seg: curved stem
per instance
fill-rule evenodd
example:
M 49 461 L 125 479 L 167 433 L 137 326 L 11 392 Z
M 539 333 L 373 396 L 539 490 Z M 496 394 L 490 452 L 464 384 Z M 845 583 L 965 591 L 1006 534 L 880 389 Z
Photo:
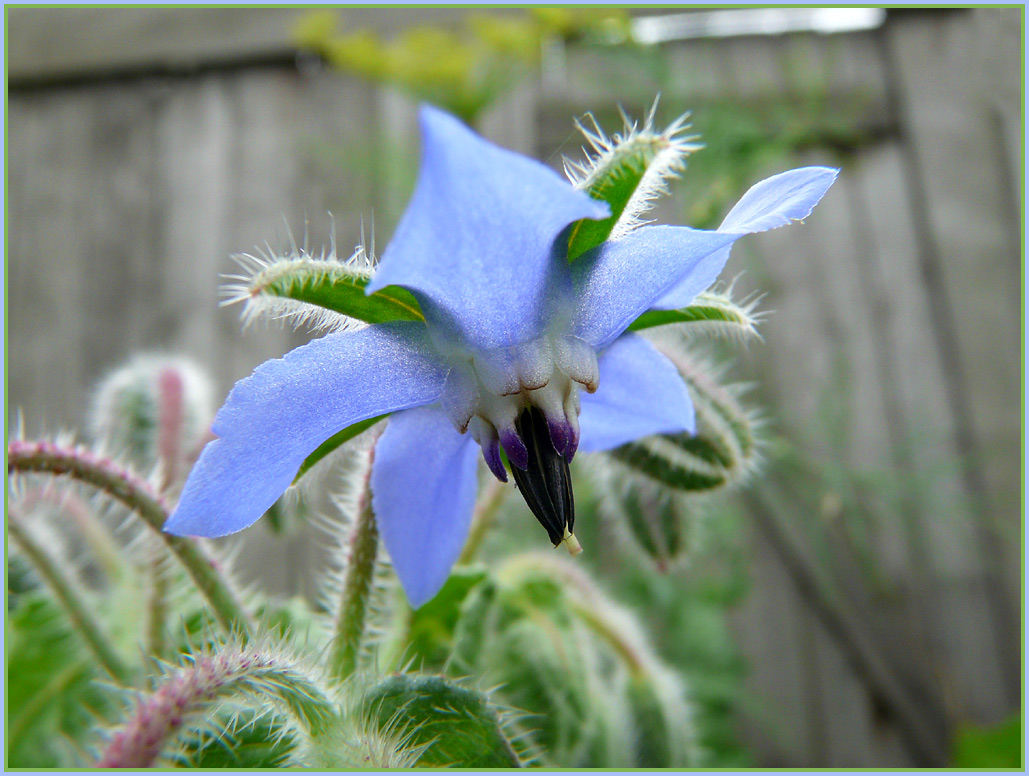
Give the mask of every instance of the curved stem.
M 97 768 L 153 768 L 165 749 L 183 730 L 196 729 L 191 723 L 194 718 L 227 698 L 255 697 L 273 702 L 311 733 L 322 732 L 335 715 L 333 705 L 306 673 L 282 656 L 257 652 L 251 649 L 233 647 L 218 653 L 193 656 L 190 664 L 163 675 L 154 693 L 137 699 L 134 715 L 111 738 L 97 764 Z
M 162 528 L 169 514 L 168 508 L 147 482 L 109 460 L 98 457 L 88 450 L 64 447 L 48 442 L 28 442 L 17 440 L 8 444 L 8 472 L 36 472 L 68 476 L 91 485 L 109 494 L 134 512 L 157 533 L 186 569 L 210 605 L 218 621 L 229 632 L 237 631 L 242 639 L 248 639 L 252 627 L 250 618 L 221 574 L 214 560 L 208 557 L 195 541 L 165 533 Z
M 57 563 L 22 525 L 18 519 L 10 519 L 8 523 L 8 535 L 17 543 L 56 598 L 68 617 L 100 664 L 115 681 L 123 685 L 128 684 L 132 673 L 113 647 L 111 637 L 102 631 L 98 619 L 78 594 L 74 585 L 64 574 Z

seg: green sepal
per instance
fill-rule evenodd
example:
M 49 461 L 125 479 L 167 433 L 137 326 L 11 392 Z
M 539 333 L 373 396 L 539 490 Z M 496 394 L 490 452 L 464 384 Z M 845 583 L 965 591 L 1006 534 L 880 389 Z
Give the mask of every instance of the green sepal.
M 497 712 L 482 693 L 459 686 L 441 677 L 406 674 L 399 674 L 390 677 L 371 690 L 365 701 L 380 728 L 394 727 L 410 736 L 410 744 L 427 746 L 416 764 L 420 767 L 503 768 L 521 767 L 518 758 L 502 730 Z
M 371 279 L 358 274 L 349 275 L 335 272 L 327 273 L 320 277 L 314 277 L 305 281 L 283 284 L 281 295 L 296 301 L 318 306 L 371 324 L 395 321 L 424 321 L 424 315 L 415 297 L 407 290 L 399 286 L 388 286 L 368 296 L 364 291 Z M 278 289 L 270 285 L 263 293 L 276 293 Z
M 324 442 L 304 460 L 293 480 L 293 486 L 318 463 L 345 443 L 357 436 L 381 420 L 387 417 L 389 413 L 354 423 L 338 432 Z
M 227 287 L 233 295 L 232 301 L 245 301 L 248 306 L 247 316 L 267 311 L 300 319 L 308 318 L 318 322 L 317 311 L 307 311 L 305 305 L 372 324 L 398 321 L 425 321 L 418 300 L 409 292 L 400 286 L 389 286 L 370 295 L 365 294 L 371 278 L 371 268 L 362 262 L 363 253 L 357 253 L 349 262 L 331 258 L 316 259 L 307 254 L 274 260 L 267 262 L 246 256 L 239 257 L 240 263 L 251 268 L 252 274 L 244 283 Z
M 613 458 L 663 484 L 678 490 L 693 491 L 705 491 L 718 488 L 728 483 L 725 472 L 709 466 L 705 466 L 703 461 L 683 450 L 684 454 L 676 456 L 664 454 L 664 450 L 658 448 L 653 439 L 641 441 L 622 446 L 610 452 Z
M 694 328 L 721 334 L 735 334 L 740 336 L 753 335 L 760 316 L 753 314 L 754 303 L 737 304 L 726 294 L 703 292 L 687 307 L 670 310 L 650 310 L 642 314 L 628 327 L 628 331 L 637 331 L 657 326 L 672 324 L 691 324 Z

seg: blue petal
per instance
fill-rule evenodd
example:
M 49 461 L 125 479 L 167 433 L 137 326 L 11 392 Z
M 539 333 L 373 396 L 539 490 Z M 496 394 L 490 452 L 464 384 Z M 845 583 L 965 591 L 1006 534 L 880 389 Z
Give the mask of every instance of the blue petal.
M 724 219 L 718 231 L 742 235 L 777 228 L 807 217 L 835 180 L 839 170 L 825 167 L 805 167 L 775 175 L 752 186 Z M 652 306 L 658 309 L 678 309 L 691 303 L 695 296 L 713 283 L 728 259 L 731 245 L 702 264 L 698 272 L 686 277 Z
M 374 508 L 380 531 L 396 572 L 413 607 L 417 607 L 431 599 L 443 585 L 466 540 L 476 496 L 478 448 L 469 434 L 458 434 L 447 416 L 436 404 L 396 414 L 392 417 L 376 448 L 371 482 Z
M 259 366 L 252 375 L 236 384 L 211 427 L 218 438 L 207 445 L 188 478 L 177 507 L 163 528 L 170 533 L 214 537 L 236 532 L 255 522 L 289 486 L 303 460 L 322 442 L 350 424 L 382 414 L 436 401 L 448 371 L 429 342 L 424 324 L 404 322 L 369 327 L 359 331 L 328 335 Z
M 806 218 L 829 189 L 839 173 L 837 169 L 822 167 L 806 167 L 792 170 L 770 177 L 752 186 L 728 214 L 718 230 L 742 234 L 766 231 Z
M 542 330 L 548 311 L 552 244 L 562 229 L 577 219 L 607 217 L 608 205 L 590 199 L 541 163 L 488 143 L 448 114 L 424 105 L 420 114 L 423 136 L 423 158 L 417 188 L 368 289 L 369 293 L 395 283 L 419 293 L 430 325 L 450 332 L 460 340 L 482 349 L 509 345 L 531 339 Z
M 736 239 L 739 235 L 691 229 L 687 227 L 652 226 L 640 228 L 617 240 L 607 242 L 588 252 L 571 265 L 572 281 L 576 298 L 571 323 L 571 332 L 600 350 L 615 339 L 641 314 L 678 282 L 698 271 L 705 276 L 718 273 L 707 259 Z
M 590 452 L 610 449 L 650 434 L 695 432 L 694 409 L 684 381 L 673 364 L 644 338 L 634 334 L 623 334 L 599 358 L 599 388 L 594 394 L 581 393 L 580 450 Z

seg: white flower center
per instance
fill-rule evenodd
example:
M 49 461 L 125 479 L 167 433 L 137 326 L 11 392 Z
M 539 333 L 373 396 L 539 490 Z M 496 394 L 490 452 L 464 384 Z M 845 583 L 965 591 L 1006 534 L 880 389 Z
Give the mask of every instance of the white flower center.
M 502 445 L 511 463 L 524 469 L 526 462 L 526 448 L 516 429 L 516 420 L 526 408 L 534 406 L 540 409 L 547 423 L 555 450 L 567 460 L 571 460 L 578 445 L 579 434 L 580 386 L 592 393 L 598 386 L 597 354 L 586 342 L 576 337 L 547 335 L 520 345 L 477 352 L 471 358 L 454 364 L 448 377 L 440 402 L 459 432 L 470 432 L 482 448 L 487 464 L 497 477 L 507 481 L 498 448 Z

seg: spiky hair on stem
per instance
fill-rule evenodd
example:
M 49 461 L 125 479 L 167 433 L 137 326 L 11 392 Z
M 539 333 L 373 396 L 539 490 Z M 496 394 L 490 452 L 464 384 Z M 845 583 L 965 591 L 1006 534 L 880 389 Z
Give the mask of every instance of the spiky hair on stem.
M 362 222 L 360 242 L 348 258 L 340 258 L 337 249 L 334 223 L 331 228 L 330 245 L 316 252 L 308 247 L 306 234 L 302 245 L 298 246 L 290 232 L 288 251 L 275 251 L 268 243 L 251 253 L 236 254 L 231 257 L 242 269 L 242 273 L 222 276 L 228 282 L 220 287 L 221 306 L 243 303 L 242 317 L 244 329 L 260 318 L 284 321 L 296 328 L 304 325 L 314 332 L 344 331 L 366 325 L 361 321 L 306 299 L 309 290 L 329 284 L 347 284 L 363 290 L 373 275 L 376 263 L 374 235 L 367 241 Z
M 630 119 L 620 106 L 619 111 L 623 121 L 623 130 L 608 137 L 591 112 L 575 122 L 590 147 L 582 149 L 587 158 L 581 162 L 564 159 L 565 174 L 575 187 L 588 193 L 594 198 L 612 202 L 612 198 L 599 194 L 607 188 L 628 183 L 632 188 L 610 234 L 610 239 L 616 239 L 647 223 L 640 216 L 651 209 L 656 198 L 668 193 L 668 182 L 684 172 L 687 156 L 703 146 L 696 142 L 700 136 L 685 134 L 690 128 L 689 113 L 684 113 L 661 131 L 655 130 L 655 116 L 658 104 L 656 98 L 642 125 Z
M 136 695 L 132 714 L 124 725 L 112 734 L 98 763 L 97 767 L 153 767 L 167 751 L 173 750 L 178 736 L 217 716 L 207 713 L 233 699 L 249 698 L 276 708 L 301 731 L 309 735 L 315 735 L 327 728 L 335 717 L 335 704 L 320 690 L 317 678 L 302 663 L 271 646 L 261 648 L 235 643 L 214 650 L 184 656 L 182 666 L 159 662 L 160 673 L 152 693 Z

